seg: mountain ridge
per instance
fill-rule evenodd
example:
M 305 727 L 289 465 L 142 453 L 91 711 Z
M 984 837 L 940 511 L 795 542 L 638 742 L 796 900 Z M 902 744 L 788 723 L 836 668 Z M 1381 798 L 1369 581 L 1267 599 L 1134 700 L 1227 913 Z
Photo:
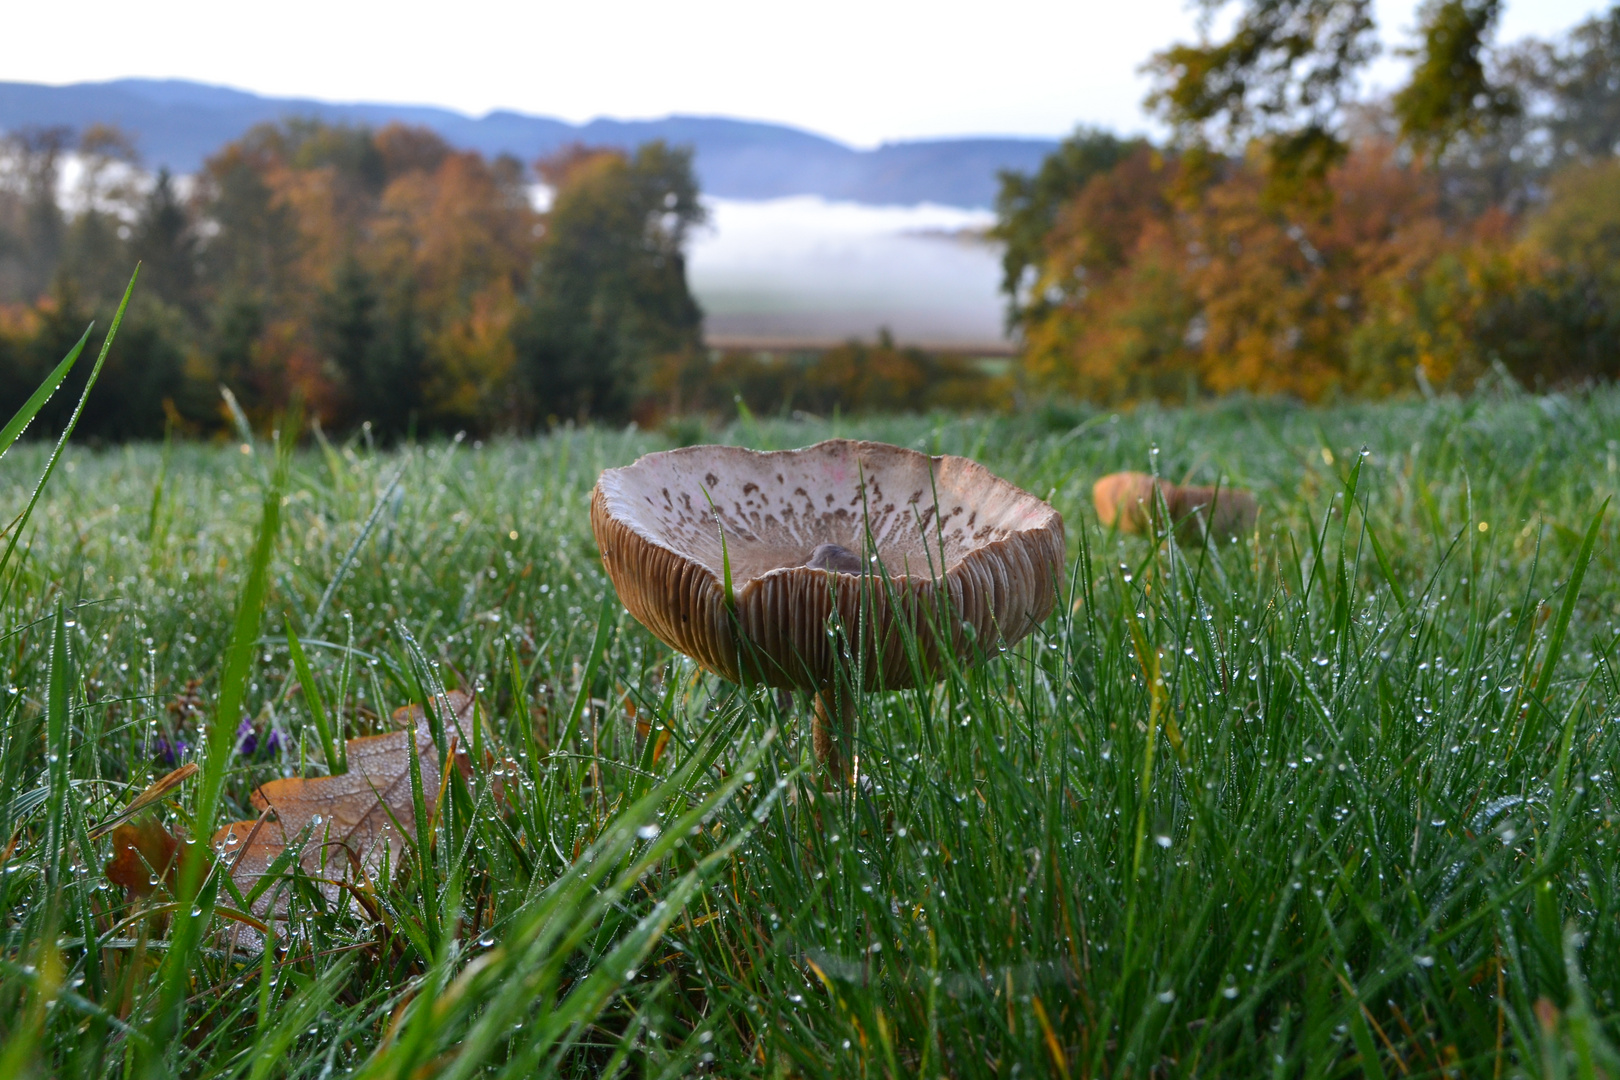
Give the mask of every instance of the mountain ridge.
M 0 130 L 56 126 L 79 129 L 94 123 L 112 123 L 132 135 L 146 165 L 184 173 L 197 171 L 207 156 L 258 123 L 297 116 L 376 127 L 395 121 L 428 127 L 459 148 L 492 154 L 511 153 L 528 162 L 573 142 L 627 148 L 655 138 L 693 147 L 695 168 L 705 193 L 724 198 L 762 199 L 805 194 L 871 204 L 913 205 L 924 201 L 968 208 L 993 205 L 999 169 L 1033 171 L 1057 141 L 1010 137 L 972 137 L 890 142 L 866 151 L 791 125 L 714 116 L 675 115 L 645 120 L 595 119 L 582 124 L 500 108 L 478 118 L 437 106 L 325 102 L 312 99 L 267 97 L 227 87 L 178 79 L 131 79 L 57 85 L 0 81 Z

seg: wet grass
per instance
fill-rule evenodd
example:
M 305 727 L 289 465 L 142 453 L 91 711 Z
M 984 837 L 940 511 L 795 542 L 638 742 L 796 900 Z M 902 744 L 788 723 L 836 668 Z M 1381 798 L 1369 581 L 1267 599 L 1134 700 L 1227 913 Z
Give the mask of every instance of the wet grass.
M 280 455 L 271 443 L 67 450 L 7 569 L 0 717 L 0 1036 L 10 1063 L 39 1075 L 686 1075 L 1619 1075 L 1620 907 L 1616 820 L 1618 511 L 1600 509 L 1620 485 L 1620 393 L 1571 398 L 1511 396 L 1310 410 L 1268 403 L 999 420 L 743 421 L 711 437 L 770 449 L 846 434 L 974 457 L 1059 507 L 1069 527 L 1071 571 L 1059 612 L 1019 648 L 923 690 L 867 696 L 858 705 L 859 786 L 824 794 L 810 758 L 806 703 L 725 685 L 663 647 L 622 612 L 602 574 L 587 524 L 587 493 L 599 470 L 669 444 L 656 433 L 587 429 L 536 439 L 372 449 L 362 439 Z M 286 642 L 292 627 L 337 737 L 384 730 L 389 712 L 438 682 L 478 692 L 492 754 L 451 787 L 427 842 L 375 889 L 374 916 L 293 880 L 291 918 L 265 956 L 219 948 L 227 898 L 206 865 L 136 901 L 103 878 L 110 843 L 92 830 L 178 761 L 205 766 L 162 806 L 167 827 L 190 837 L 252 812 L 248 792 L 273 776 L 324 774 L 329 752 Z M 1254 487 L 1263 508 L 1257 536 L 1207 551 L 1107 534 L 1088 505 L 1091 481 L 1117 467 Z M 17 512 L 44 467 L 48 447 L 19 443 L 0 462 L 0 500 Z

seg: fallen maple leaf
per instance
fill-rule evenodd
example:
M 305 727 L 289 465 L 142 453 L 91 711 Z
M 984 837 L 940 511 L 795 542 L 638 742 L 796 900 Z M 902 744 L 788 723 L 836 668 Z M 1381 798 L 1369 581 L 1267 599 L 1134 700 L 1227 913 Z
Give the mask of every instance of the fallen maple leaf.
M 329 901 L 335 901 L 345 885 L 368 882 L 386 862 L 395 867 L 416 837 L 416 816 L 410 776 L 410 754 L 413 748 L 418 756 L 425 808 L 430 817 L 436 813 L 443 785 L 438 753 L 429 719 L 420 705 L 398 708 L 392 716 L 405 730 L 346 741 L 348 772 L 337 776 L 277 779 L 260 786 L 251 796 L 252 805 L 263 813 L 258 819 L 230 823 L 213 834 L 211 848 L 225 859 L 236 885 L 245 895 L 291 845 L 296 847 L 296 860 Z M 461 691 L 452 691 L 437 701 L 454 764 L 465 776 L 469 772 L 466 748 L 472 723 L 473 697 Z M 254 914 L 263 917 L 286 910 L 286 895 L 269 890 L 252 904 Z
M 109 881 L 125 887 L 131 896 L 146 897 L 155 889 L 160 880 L 169 879 L 171 886 L 178 847 L 178 840 L 155 818 L 144 817 L 138 820 L 117 825 L 112 829 L 113 857 L 106 865 L 105 874 Z
M 174 770 L 153 782 L 125 807 L 90 830 L 92 841 L 111 832 L 114 854 L 104 868 L 109 881 L 125 887 L 132 896 L 143 897 L 149 895 L 161 880 L 168 879 L 172 887 L 178 841 L 158 820 L 145 812 L 198 771 L 198 765 L 190 763 Z

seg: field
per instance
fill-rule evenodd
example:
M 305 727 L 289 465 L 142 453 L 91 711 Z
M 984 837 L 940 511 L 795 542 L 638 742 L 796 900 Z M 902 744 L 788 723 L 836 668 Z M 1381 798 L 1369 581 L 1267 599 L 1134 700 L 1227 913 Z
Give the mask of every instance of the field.
M 1072 572 L 1057 614 L 1018 648 L 922 690 L 864 697 L 857 716 L 862 782 L 826 791 L 810 753 L 805 702 L 724 684 L 661 645 L 623 613 L 603 575 L 587 525 L 587 494 L 599 470 L 672 445 L 660 432 L 580 429 L 536 440 L 448 441 L 390 449 L 312 441 L 283 459 L 269 442 L 68 450 L 7 568 L 0 711 L 0 1071 L 46 1076 L 676 1076 L 1620 1076 L 1619 675 L 1612 664 L 1620 618 L 1619 484 L 1620 392 L 1571 397 L 1518 394 L 1317 409 L 1254 401 L 1123 413 L 1050 411 L 1014 419 L 742 420 L 705 437 L 770 449 L 853 435 L 972 457 L 1055 504 L 1067 521 Z M 218 875 L 177 910 L 166 884 L 137 901 L 103 876 L 112 841 L 91 832 L 178 760 L 204 765 L 165 799 L 158 816 L 181 837 L 256 814 L 247 796 L 266 779 L 326 772 L 324 744 L 286 638 L 295 629 L 326 712 L 348 738 L 373 732 L 436 681 L 477 691 L 488 740 L 418 843 L 363 904 L 292 882 L 291 916 L 267 953 L 222 947 Z M 1090 509 L 1090 482 L 1118 467 L 1253 487 L 1263 508 L 1256 536 L 1207 550 L 1108 534 Z M 19 443 L 0 462 L 0 501 L 17 513 L 43 469 L 49 446 Z

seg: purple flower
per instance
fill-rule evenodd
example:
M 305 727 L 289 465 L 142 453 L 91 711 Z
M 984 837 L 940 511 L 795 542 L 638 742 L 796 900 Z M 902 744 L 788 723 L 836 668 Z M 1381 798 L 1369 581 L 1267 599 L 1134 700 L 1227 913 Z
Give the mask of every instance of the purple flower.
M 272 754 L 278 754 L 284 749 L 285 739 L 278 729 L 272 728 L 267 735 L 266 744 L 268 751 Z
M 244 757 L 251 757 L 255 752 L 258 746 L 258 739 L 257 734 L 250 719 L 245 716 L 240 723 L 236 733 L 238 741 L 237 753 Z
M 159 737 L 154 746 L 154 759 L 158 762 L 172 767 L 178 766 L 186 754 L 189 748 L 187 743 L 178 738 L 171 744 L 169 740 Z

